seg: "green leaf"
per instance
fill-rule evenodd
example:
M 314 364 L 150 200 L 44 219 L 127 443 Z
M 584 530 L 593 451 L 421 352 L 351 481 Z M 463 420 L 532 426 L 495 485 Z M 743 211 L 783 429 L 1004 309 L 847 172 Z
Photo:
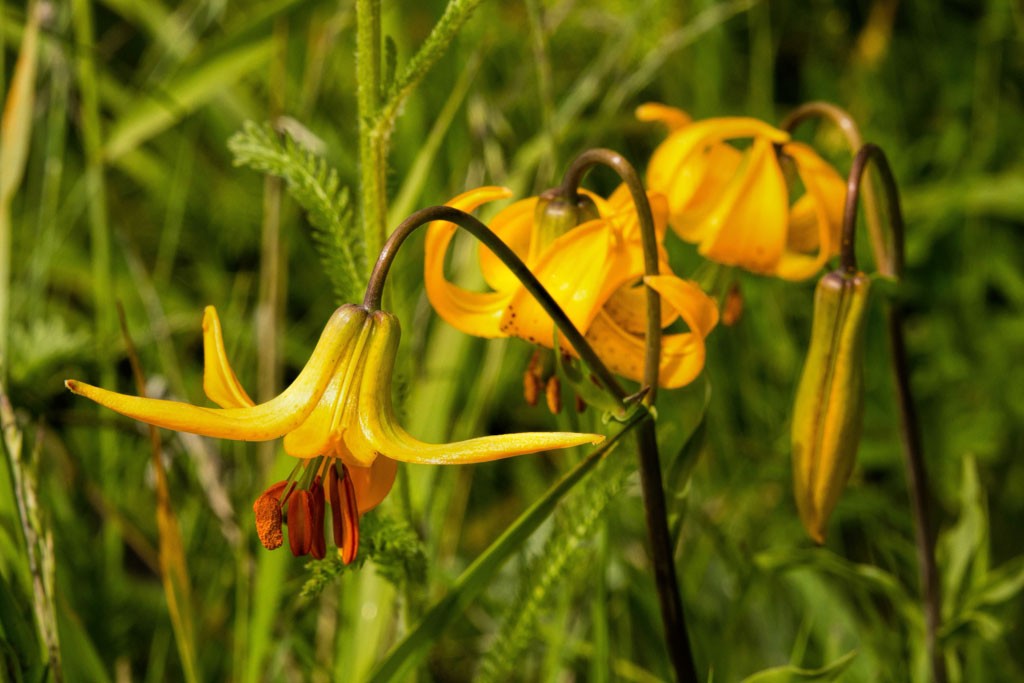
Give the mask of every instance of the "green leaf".
M 987 571 L 988 530 L 987 505 L 984 491 L 979 483 L 976 460 L 971 456 L 963 458 L 960 492 L 960 513 L 956 524 L 941 535 L 937 544 L 937 554 L 939 566 L 943 567 L 944 591 L 944 601 L 948 610 L 956 611 L 958 605 L 963 605 L 966 596 Z
M 403 679 L 404 673 L 419 662 L 444 628 L 462 614 L 475 597 L 488 586 L 506 560 L 518 551 L 522 545 L 551 514 L 563 496 L 582 480 L 587 473 L 615 448 L 621 438 L 638 421 L 634 421 L 620 432 L 606 441 L 601 448 L 594 451 L 567 473 L 527 510 L 483 553 L 458 578 L 449 593 L 429 609 L 417 626 L 398 644 L 380 664 L 369 679 L 373 683 Z
M 994 606 L 1007 602 L 1016 596 L 1024 587 L 1024 555 L 1020 555 L 1005 563 L 987 575 L 983 587 L 974 594 L 971 601 L 973 604 Z
M 422 585 L 426 578 L 427 561 L 423 543 L 409 524 L 403 520 L 378 512 L 362 517 L 360 533 L 360 552 L 352 563 L 345 565 L 337 554 L 322 560 L 307 563 L 306 568 L 311 571 L 311 576 L 304 585 L 301 594 L 305 598 L 314 598 L 320 594 L 331 580 L 347 571 L 361 568 L 369 558 L 374 563 L 378 574 L 398 588 L 408 584 Z
M 289 133 L 279 135 L 269 124 L 259 125 L 246 121 L 242 131 L 229 138 L 228 146 L 234 155 L 236 165 L 248 167 L 284 179 L 289 193 L 306 212 L 313 230 L 312 237 L 330 281 L 338 303 L 361 301 L 364 282 L 364 244 L 362 235 L 353 221 L 348 189 L 341 186 L 337 171 Z
M 830 664 L 818 669 L 805 669 L 790 665 L 772 668 L 754 674 L 744 679 L 743 683 L 786 683 L 800 681 L 836 681 L 849 668 L 857 654 L 856 649 L 844 655 Z

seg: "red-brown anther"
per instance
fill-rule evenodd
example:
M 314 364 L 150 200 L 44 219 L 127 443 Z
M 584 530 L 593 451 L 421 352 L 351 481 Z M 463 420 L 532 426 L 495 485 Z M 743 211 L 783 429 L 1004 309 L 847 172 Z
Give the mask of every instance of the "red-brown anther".
M 358 551 L 359 531 L 359 515 L 354 486 L 351 479 L 340 464 L 334 463 L 328 468 L 328 492 L 331 508 L 333 532 L 335 544 L 339 549 L 343 563 L 348 564 L 354 559 Z
M 281 503 L 280 498 L 287 484 L 285 480 L 268 487 L 253 504 L 257 534 L 264 547 L 269 550 L 274 550 L 283 544 Z
M 557 376 L 551 376 L 548 380 L 546 387 L 546 401 L 549 409 L 552 414 L 559 414 L 562 408 L 561 389 L 560 382 Z
M 311 524 L 312 534 L 310 549 L 311 556 L 315 559 L 323 559 L 326 554 L 326 545 L 324 531 L 325 507 L 325 493 L 320 476 L 316 476 L 310 490 L 310 495 L 312 499 L 312 520 Z
M 721 317 L 722 324 L 726 326 L 731 326 L 737 323 L 742 316 L 743 308 L 743 297 L 740 288 L 738 284 L 734 284 L 729 290 L 724 301 Z
M 583 397 L 578 394 L 575 394 L 575 405 L 577 413 L 581 413 L 585 412 L 587 405 Z
M 538 349 L 533 352 L 523 376 L 524 400 L 529 405 L 534 407 L 537 403 L 538 397 L 542 383 L 542 374 L 541 351 Z
M 538 377 L 532 373 L 528 367 L 523 377 L 523 384 L 524 400 L 528 405 L 533 406 L 537 404 L 540 385 L 540 381 Z
M 288 505 L 288 532 L 290 548 L 293 555 L 297 557 L 309 554 L 312 547 L 313 537 L 313 511 L 312 496 L 308 490 L 296 490 L 290 495 Z

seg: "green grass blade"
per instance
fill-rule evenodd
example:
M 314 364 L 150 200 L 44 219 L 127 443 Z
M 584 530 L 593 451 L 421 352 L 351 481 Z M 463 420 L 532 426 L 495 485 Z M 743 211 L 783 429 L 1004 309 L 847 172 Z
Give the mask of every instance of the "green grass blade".
M 615 448 L 619 440 L 638 421 L 634 421 L 583 460 L 565 475 L 515 521 L 496 541 L 467 568 L 455 583 L 451 591 L 431 608 L 415 628 L 391 652 L 369 679 L 373 683 L 398 680 L 425 655 L 427 650 L 435 641 L 438 633 L 462 613 L 475 597 L 483 591 L 506 560 L 520 549 L 525 541 L 552 513 L 563 496 L 582 480 L 585 475 Z
M 113 126 L 104 149 L 104 155 L 107 160 L 115 160 L 176 123 L 188 113 L 215 97 L 245 76 L 265 65 L 273 54 L 273 40 L 265 39 L 240 46 L 228 52 L 215 56 L 205 63 L 187 71 L 183 76 L 169 83 L 156 95 L 144 99 L 136 106 L 123 114 Z

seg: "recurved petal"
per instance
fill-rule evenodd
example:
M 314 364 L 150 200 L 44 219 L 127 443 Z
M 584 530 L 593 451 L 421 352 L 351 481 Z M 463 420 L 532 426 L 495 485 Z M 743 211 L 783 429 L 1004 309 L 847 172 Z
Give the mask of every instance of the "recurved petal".
M 783 151 L 793 159 L 806 192 L 794 205 L 790 212 L 788 241 L 791 248 L 782 255 L 777 271 L 780 277 L 793 280 L 805 279 L 818 273 L 830 257 L 838 253 L 843 211 L 846 193 L 846 184 L 836 171 L 811 148 L 801 143 L 788 143 Z M 817 253 L 812 255 L 795 253 L 817 248 Z
M 360 429 L 352 429 L 346 433 L 346 443 L 358 457 L 357 451 L 369 452 L 404 462 L 434 464 L 463 464 L 489 461 L 518 455 L 591 443 L 596 444 L 604 440 L 603 435 L 572 433 L 521 433 L 477 438 L 448 444 L 429 444 L 412 437 L 397 423 L 392 410 L 390 386 L 393 362 L 399 339 L 398 321 L 392 316 L 378 312 L 375 316 L 374 332 L 367 347 L 365 369 L 363 373 L 358 414 Z
M 354 306 L 343 306 L 337 309 L 325 328 L 308 362 L 299 375 L 285 391 L 270 401 L 247 408 L 210 409 L 180 402 L 143 398 L 116 393 L 73 380 L 64 382 L 68 389 L 122 414 L 160 427 L 215 437 L 249 441 L 259 441 L 277 438 L 297 427 L 312 410 L 329 383 L 335 368 L 349 350 L 349 345 L 362 326 L 366 313 L 364 309 Z
M 207 306 L 204 311 L 203 324 L 204 364 L 203 387 L 208 398 L 222 408 L 239 408 L 250 407 L 256 405 L 241 385 L 228 360 L 224 344 L 221 326 L 217 312 L 213 306 Z
M 756 139 L 743 166 L 737 173 L 712 210 L 705 218 L 699 252 L 708 258 L 721 263 L 741 266 L 758 273 L 773 273 L 782 255 L 785 245 L 789 209 L 786 183 L 771 143 L 765 139 Z
M 533 197 L 513 203 L 501 211 L 490 221 L 489 226 L 520 258 L 526 261 L 530 252 L 537 198 Z M 505 291 L 518 287 L 519 281 L 505 265 L 485 245 L 479 244 L 479 260 L 482 273 L 486 283 L 493 289 L 499 291 Z
M 603 307 L 603 311 L 619 326 L 629 333 L 635 335 L 645 335 L 647 323 L 646 306 L 647 291 L 643 285 L 621 287 L 610 297 Z M 670 306 L 661 306 L 661 328 L 669 325 L 678 317 L 678 313 Z M 668 273 L 668 267 L 663 265 L 662 270 Z
M 692 119 L 684 110 L 659 103 L 643 103 L 635 109 L 635 115 L 637 119 L 647 122 L 659 122 L 667 126 L 671 133 L 691 123 Z
M 348 465 L 346 469 L 355 490 L 359 514 L 365 513 L 380 504 L 391 490 L 396 476 L 398 465 L 397 461 L 385 456 L 381 456 L 376 458 L 369 467 Z
M 690 328 L 689 332 L 663 335 L 658 383 L 665 388 L 675 388 L 690 383 L 703 369 L 705 358 L 705 337 L 717 323 L 718 312 L 713 301 L 696 284 L 671 275 L 647 276 L 643 281 L 662 295 L 662 308 L 671 310 L 682 318 Z M 607 313 L 603 312 L 595 320 L 587 334 L 588 340 L 613 371 L 636 381 L 642 381 L 645 344 L 645 335 L 631 333 L 619 325 Z
M 639 217 L 631 193 L 624 183 L 619 185 L 607 201 L 610 211 L 607 215 L 620 229 L 624 239 L 638 245 L 642 244 L 639 226 Z M 657 242 L 660 248 L 664 240 L 669 218 L 669 204 L 667 196 L 659 191 L 650 191 L 645 194 L 651 208 Z
M 470 291 L 452 284 L 445 278 L 444 271 L 445 254 L 457 228 L 453 223 L 438 221 L 428 227 L 425 246 L 424 280 L 428 298 L 439 315 L 447 322 L 465 333 L 483 337 L 497 337 L 504 336 L 499 328 L 499 321 L 510 297 L 510 292 L 496 292 L 480 293 Z M 510 191 L 504 188 L 484 187 L 463 194 L 450 201 L 448 205 L 465 210 L 470 210 L 485 202 L 510 196 Z

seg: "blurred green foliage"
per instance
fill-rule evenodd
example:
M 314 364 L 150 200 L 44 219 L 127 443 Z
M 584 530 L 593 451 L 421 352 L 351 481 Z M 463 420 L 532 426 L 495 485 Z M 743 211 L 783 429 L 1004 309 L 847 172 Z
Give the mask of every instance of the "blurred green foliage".
M 326 215 L 304 212 L 256 171 L 234 167 L 227 141 L 252 120 L 311 135 L 321 170 L 337 168 L 337 188 L 359 191 L 353 2 L 169 2 L 45 3 L 27 171 L 12 203 L 10 357 L 1 374 L 24 446 L 21 461 L 37 501 L 38 524 L 53 537 L 56 624 L 66 680 L 177 680 L 183 676 L 160 577 L 154 479 L 145 429 L 69 396 L 62 379 L 116 377 L 116 389 L 133 392 L 123 341 L 96 316 L 122 301 L 155 397 L 201 398 L 201 307 L 217 304 L 231 357 L 245 387 L 276 386 L 297 372 L 344 288 L 322 268 Z M 1024 249 L 1024 156 L 1024 10 L 1011 0 L 843 0 L 838 2 L 526 0 L 483 3 L 399 113 L 387 175 L 393 226 L 408 212 L 484 183 L 507 184 L 522 196 L 551 186 L 571 156 L 591 145 L 616 148 L 641 167 L 663 132 L 633 120 L 635 104 L 662 100 L 701 117 L 747 113 L 776 121 L 799 102 L 825 98 L 853 112 L 867 139 L 885 148 L 902 189 L 908 222 L 908 274 L 899 295 L 908 308 L 910 360 L 935 498 L 946 625 L 942 640 L 955 681 L 1017 680 L 1024 677 L 1022 526 L 1024 515 Z M 868 321 L 865 430 L 857 467 L 820 550 L 804 538 L 790 494 L 788 418 L 810 326 L 812 283 L 796 285 L 740 274 L 744 316 L 710 337 L 707 376 L 712 390 L 698 458 L 690 451 L 670 497 L 679 534 L 677 559 L 697 662 L 718 681 L 765 680 L 926 680 L 915 554 L 882 316 L 876 309 Z M 258 548 L 248 511 L 254 496 L 289 467 L 273 450 L 164 432 L 164 459 L 192 585 L 198 667 L 202 680 L 361 680 L 460 573 L 578 457 L 554 454 L 463 468 L 404 466 L 385 512 L 408 519 L 426 554 L 425 578 L 393 588 L 372 563 L 325 585 L 316 600 L 300 597 L 309 575 L 298 559 Z M 604 508 L 532 613 L 529 636 L 516 642 L 532 680 L 554 680 L 564 670 L 592 680 L 657 680 L 668 676 L 637 488 L 628 483 Z M 435 318 L 423 296 L 421 235 L 402 252 L 389 289 L 405 331 L 396 402 L 411 433 L 430 439 L 597 422 L 595 411 L 556 419 L 521 402 L 519 380 L 530 350 L 523 343 L 468 339 Z M 436 638 L 420 680 L 469 681 L 523 593 L 541 579 L 546 543 L 579 514 L 570 503 L 563 515 L 534 535 L 466 612 Z M 38 680 L 47 662 L 11 467 L 0 468 L 0 679 Z M 382 31 L 392 40 L 398 74 L 445 10 L 443 1 L 385 4 Z M 702 383 L 658 398 L 666 457 L 681 448 L 706 395 Z M 0 93 L 9 88 L 28 7 L 5 0 L 0 10 Z M 823 125 L 799 130 L 845 173 L 850 159 L 840 136 Z M 98 286 L 96 234 L 109 235 L 111 292 Z M 100 146 L 89 152 L 89 90 L 96 91 Z M 693 249 L 674 240 L 673 263 L 696 264 Z M 587 184 L 607 192 L 615 178 L 596 171 Z M 81 14 L 91 12 L 93 39 L 82 40 Z M 585 483 L 576 505 L 602 489 Z M 87 168 L 102 172 L 99 194 Z

